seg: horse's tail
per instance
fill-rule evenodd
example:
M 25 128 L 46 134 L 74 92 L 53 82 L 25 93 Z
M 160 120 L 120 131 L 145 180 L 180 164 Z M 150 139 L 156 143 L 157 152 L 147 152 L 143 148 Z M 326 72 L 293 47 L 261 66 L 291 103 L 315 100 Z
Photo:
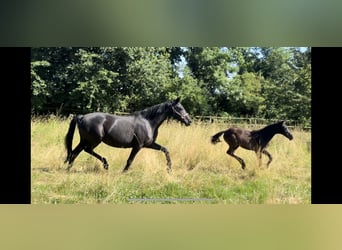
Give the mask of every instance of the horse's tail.
M 222 131 L 221 131 L 217 133 L 211 137 L 211 143 L 213 144 L 215 144 L 222 141 L 218 138 L 222 135 L 222 134 L 226 132 L 226 130 Z
M 69 125 L 69 128 L 67 133 L 65 137 L 65 145 L 67 152 L 67 157 L 65 161 L 66 162 L 68 161 L 70 156 L 71 156 L 72 148 L 72 143 L 75 129 L 76 125 L 77 117 L 76 114 L 72 119 Z

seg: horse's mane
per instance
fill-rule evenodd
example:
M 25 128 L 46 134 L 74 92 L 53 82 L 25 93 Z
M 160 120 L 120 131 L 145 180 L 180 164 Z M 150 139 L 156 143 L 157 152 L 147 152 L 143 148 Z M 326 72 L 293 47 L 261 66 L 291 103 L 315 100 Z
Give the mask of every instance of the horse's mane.
M 260 138 L 260 131 L 261 129 L 257 130 L 253 130 L 251 131 L 251 135 L 252 139 L 256 141 L 257 142 L 259 142 Z
M 151 118 L 155 117 L 156 114 L 164 113 L 166 109 L 166 108 L 169 104 L 169 102 L 164 102 L 144 109 L 139 111 L 134 112 L 133 115 L 140 115 L 146 118 Z
M 251 133 L 252 135 L 257 134 L 259 134 L 264 131 L 275 127 L 278 127 L 280 123 L 278 122 L 271 124 L 265 126 L 261 128 L 256 130 L 252 130 Z
M 265 132 L 270 130 L 268 129 L 272 129 L 278 126 L 279 126 L 279 122 L 275 123 L 274 123 L 266 126 L 257 130 L 253 130 L 251 131 L 251 135 L 252 139 L 256 140 L 259 144 L 260 142 L 259 140 L 267 134 L 269 134 L 269 132 Z M 272 133 L 270 134 L 275 134 L 273 133 Z

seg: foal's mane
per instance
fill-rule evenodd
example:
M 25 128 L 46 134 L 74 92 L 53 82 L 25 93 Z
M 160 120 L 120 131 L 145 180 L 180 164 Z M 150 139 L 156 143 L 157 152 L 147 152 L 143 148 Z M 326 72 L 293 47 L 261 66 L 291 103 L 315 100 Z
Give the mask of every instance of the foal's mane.
M 251 131 L 251 135 L 252 139 L 256 140 L 258 142 L 260 138 L 260 130 L 262 129 L 257 129 L 259 130 L 253 130 Z
M 251 133 L 252 138 L 256 140 L 259 140 L 261 136 L 261 135 L 265 135 L 264 133 L 265 131 L 279 126 L 279 122 L 275 123 L 274 123 L 266 126 L 262 128 L 256 130 L 252 130 Z M 273 134 L 272 132 L 271 134 Z

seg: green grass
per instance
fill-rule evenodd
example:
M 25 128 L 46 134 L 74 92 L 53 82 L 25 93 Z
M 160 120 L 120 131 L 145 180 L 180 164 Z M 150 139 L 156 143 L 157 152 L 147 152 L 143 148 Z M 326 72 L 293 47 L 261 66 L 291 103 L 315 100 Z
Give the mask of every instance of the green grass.
M 82 151 L 69 171 L 66 170 L 65 159 L 64 137 L 68 128 L 69 121 L 56 118 L 44 119 L 33 118 L 31 124 L 31 203 L 36 204 L 97 204 L 146 203 L 227 204 L 311 204 L 311 133 L 296 129 L 292 132 L 295 139 L 291 141 L 280 135 L 276 135 L 272 140 L 268 149 L 274 158 L 269 168 L 265 168 L 266 158 L 263 158 L 263 166 L 258 168 L 256 154 L 252 151 L 248 151 L 240 148 L 235 152 L 246 161 L 246 169 L 242 170 L 238 162 L 226 154 L 227 144 L 221 143 L 213 146 L 210 142 L 210 137 L 217 132 L 230 126 L 228 124 L 208 124 L 194 123 L 189 127 L 182 126 L 175 122 L 165 123 L 160 127 L 157 142 L 169 149 L 172 162 L 172 173 L 168 174 L 166 170 L 166 159 L 162 152 L 149 149 L 142 149 L 137 155 L 128 172 L 121 174 L 131 149 L 113 148 L 101 143 L 94 151 L 107 158 L 109 165 L 109 171 L 103 169 L 102 162 Z M 74 148 L 78 142 L 79 137 L 76 129 L 73 144 Z

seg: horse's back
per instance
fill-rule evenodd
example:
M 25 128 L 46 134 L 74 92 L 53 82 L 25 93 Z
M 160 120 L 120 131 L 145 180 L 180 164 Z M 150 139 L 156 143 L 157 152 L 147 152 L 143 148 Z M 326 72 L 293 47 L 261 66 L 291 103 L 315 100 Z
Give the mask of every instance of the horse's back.
M 107 119 L 110 119 L 112 115 L 100 112 L 92 112 L 94 113 L 89 113 L 82 115 L 77 116 L 77 122 L 79 130 L 79 132 L 82 138 L 87 139 L 92 139 L 96 140 L 97 139 L 101 140 L 105 133 L 103 125 Z
M 138 144 L 141 146 L 149 144 L 153 142 L 154 138 L 154 133 L 148 121 L 140 116 L 129 115 L 127 116 L 117 116 L 115 121 L 112 125 L 107 131 L 107 138 L 104 139 L 104 142 L 110 145 L 117 147 L 130 147 L 134 144 Z
M 228 136 L 232 136 L 233 135 L 239 137 L 237 138 L 243 137 L 247 137 L 251 135 L 251 131 L 241 128 L 236 127 L 232 127 L 227 130 L 226 130 L 225 134 Z
M 102 125 L 106 119 L 107 115 L 106 113 L 96 112 L 92 113 L 88 113 L 83 115 L 78 115 L 77 118 L 77 123 L 79 128 L 82 129 L 88 129 L 93 128 L 97 126 Z
M 230 127 L 224 134 L 224 140 L 230 145 L 238 145 L 244 148 L 250 148 L 251 132 L 252 131 L 241 128 L 235 127 Z
M 135 142 L 141 145 L 153 143 L 154 137 L 154 132 L 146 119 L 143 119 L 139 116 L 132 115 L 122 116 L 100 112 L 95 112 L 82 115 L 80 115 L 77 120 L 80 135 L 83 140 L 90 142 L 98 142 L 102 141 L 107 144 L 114 147 L 131 147 Z
M 108 117 L 113 116 L 113 115 L 101 112 L 95 112 L 91 113 L 88 113 L 81 116 L 83 120 L 84 119 L 86 122 L 97 123 L 95 122 L 100 122 L 107 118 Z

